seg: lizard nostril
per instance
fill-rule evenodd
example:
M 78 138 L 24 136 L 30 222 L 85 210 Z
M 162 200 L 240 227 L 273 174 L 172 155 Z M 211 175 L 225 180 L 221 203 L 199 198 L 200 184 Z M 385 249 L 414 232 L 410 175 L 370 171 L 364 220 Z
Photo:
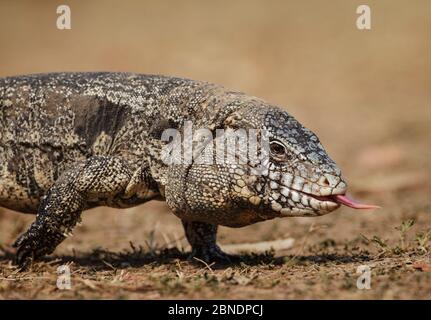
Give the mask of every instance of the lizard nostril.
M 322 184 L 322 185 L 326 186 L 330 186 L 330 183 L 328 179 L 326 178 L 328 177 L 324 177 L 321 182 Z

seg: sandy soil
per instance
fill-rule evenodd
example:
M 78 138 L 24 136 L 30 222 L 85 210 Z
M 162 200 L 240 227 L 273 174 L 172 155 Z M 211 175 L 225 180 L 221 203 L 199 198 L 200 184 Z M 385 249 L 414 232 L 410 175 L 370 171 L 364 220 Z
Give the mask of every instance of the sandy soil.
M 368 1 L 372 9 L 372 31 L 358 31 L 355 27 L 357 1 L 334 1 L 324 6 L 318 1 L 243 1 L 219 3 L 184 1 L 172 4 L 157 2 L 72 2 L 72 31 L 59 31 L 55 27 L 57 1 L 47 1 L 43 3 L 0 1 L 0 76 L 53 71 L 115 70 L 176 75 L 220 83 L 283 106 L 305 125 L 317 133 L 328 151 L 342 169 L 353 197 L 383 206 L 380 211 L 358 212 L 344 207 L 325 217 L 278 219 L 239 229 L 220 228 L 219 242 L 223 244 L 236 244 L 293 238 L 295 242 L 291 248 L 241 256 L 241 261 L 231 265 L 207 265 L 186 260 L 188 250 L 179 221 L 162 202 L 153 202 L 128 210 L 98 208 L 84 213 L 82 226 L 56 250 L 55 254 L 34 265 L 30 271 L 21 273 L 10 263 L 14 253 L 10 245 L 35 217 L 1 209 L 0 214 L 0 298 L 9 299 L 35 298 L 122 299 L 197 298 L 334 299 L 431 299 L 431 293 L 431 161 L 430 135 L 431 61 L 430 55 L 431 3 L 417 0 L 411 7 L 404 1 Z M 67 264 L 72 272 L 72 290 L 57 290 L 57 266 Z M 368 265 L 371 271 L 371 290 L 357 289 L 357 266 Z

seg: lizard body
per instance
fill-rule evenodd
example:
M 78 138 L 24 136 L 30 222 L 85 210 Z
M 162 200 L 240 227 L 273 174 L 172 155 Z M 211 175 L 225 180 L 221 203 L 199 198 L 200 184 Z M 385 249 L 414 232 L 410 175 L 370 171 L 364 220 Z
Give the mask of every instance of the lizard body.
M 25 265 L 35 258 L 51 253 L 80 220 L 82 211 L 96 206 L 131 207 L 153 199 L 163 199 L 183 223 L 187 238 L 193 249 L 192 254 L 205 260 L 226 259 L 226 255 L 216 245 L 217 225 L 240 227 L 260 221 L 287 216 L 316 216 L 328 213 L 340 206 L 332 197 L 345 194 L 346 185 L 337 166 L 325 152 L 316 135 L 304 127 L 285 111 L 262 100 L 209 83 L 172 77 L 123 73 L 54 73 L 0 78 L 0 206 L 23 212 L 36 214 L 36 220 L 16 242 L 18 264 Z M 269 137 L 271 153 L 264 173 L 255 176 L 249 163 L 226 163 L 200 164 L 195 162 L 169 165 L 161 161 L 161 152 L 166 143 L 161 138 L 161 133 L 168 128 L 183 130 L 185 121 L 191 121 L 196 128 L 205 128 L 214 133 L 218 129 L 255 129 Z

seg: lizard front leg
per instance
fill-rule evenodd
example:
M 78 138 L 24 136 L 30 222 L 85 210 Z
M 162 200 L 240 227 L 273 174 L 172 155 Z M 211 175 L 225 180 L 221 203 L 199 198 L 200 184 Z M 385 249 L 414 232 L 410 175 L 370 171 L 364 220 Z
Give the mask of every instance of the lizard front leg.
M 196 257 L 206 262 L 231 262 L 231 256 L 223 252 L 216 243 L 217 230 L 218 226 L 216 225 L 201 222 L 193 221 L 188 221 L 182 220 L 183 225 L 185 232 L 186 237 L 192 248 L 192 252 L 190 258 Z
M 111 201 L 116 197 L 124 195 L 124 191 L 130 189 L 130 183 L 133 176 L 133 172 L 122 158 L 98 156 L 90 158 L 75 165 L 73 169 L 64 172 L 48 191 L 40 203 L 36 220 L 25 233 L 18 238 L 14 244 L 17 248 L 16 263 L 24 268 L 30 264 L 33 259 L 52 253 L 55 249 L 66 237 L 80 220 L 82 210 L 86 209 L 88 202 L 93 203 L 99 199 L 103 201 Z

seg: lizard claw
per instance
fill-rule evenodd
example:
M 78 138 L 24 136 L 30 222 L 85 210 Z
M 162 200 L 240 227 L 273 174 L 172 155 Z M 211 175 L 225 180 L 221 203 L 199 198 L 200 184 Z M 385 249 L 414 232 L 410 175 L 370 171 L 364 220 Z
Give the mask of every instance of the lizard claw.
M 15 265 L 19 266 L 21 272 L 22 271 L 26 270 L 32 265 L 32 261 L 33 263 L 35 257 L 34 252 L 31 247 L 27 245 L 23 245 L 18 248 L 14 261 Z
M 29 268 L 36 257 L 36 250 L 35 246 L 36 242 L 32 241 L 32 237 L 31 237 L 28 232 L 23 234 L 13 243 L 13 247 L 17 248 L 17 250 L 14 261 L 14 264 L 19 266 L 21 271 L 23 271 Z
M 64 238 L 64 236 L 56 233 L 42 232 L 42 229 L 38 229 L 31 227 L 27 232 L 23 234 L 13 243 L 13 247 L 17 248 L 16 257 L 15 255 L 14 264 L 19 266 L 21 271 L 25 270 L 30 267 L 33 261 L 38 258 L 53 251 L 60 240 Z

